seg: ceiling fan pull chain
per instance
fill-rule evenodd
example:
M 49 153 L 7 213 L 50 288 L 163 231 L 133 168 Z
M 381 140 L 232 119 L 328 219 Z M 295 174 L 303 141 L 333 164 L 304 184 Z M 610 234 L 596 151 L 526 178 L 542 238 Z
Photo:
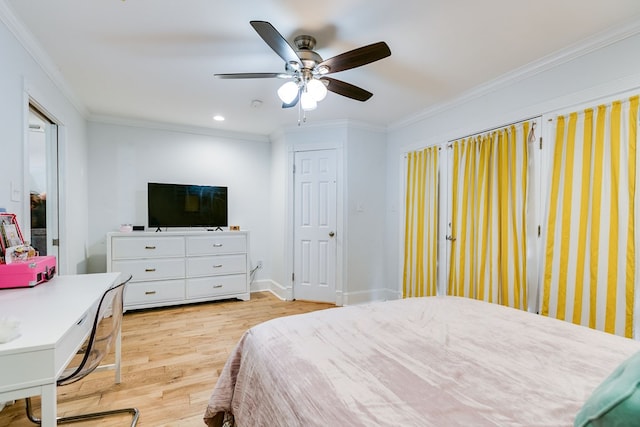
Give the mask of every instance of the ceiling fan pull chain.
M 306 123 L 306 112 L 302 107 L 301 103 L 299 103 L 297 104 L 298 112 L 298 126 L 301 126 L 302 123 Z

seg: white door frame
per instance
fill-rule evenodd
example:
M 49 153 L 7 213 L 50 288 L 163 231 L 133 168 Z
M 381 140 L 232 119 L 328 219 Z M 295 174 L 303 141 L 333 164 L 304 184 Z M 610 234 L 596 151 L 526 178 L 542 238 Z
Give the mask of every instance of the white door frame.
M 347 239 L 347 232 L 344 226 L 344 191 L 345 185 L 343 141 L 334 141 L 332 142 L 315 142 L 300 144 L 289 144 L 287 148 L 287 185 L 286 198 L 287 207 L 286 211 L 287 221 L 285 245 L 285 271 L 287 275 L 286 292 L 285 299 L 290 300 L 294 299 L 293 288 L 294 256 L 295 244 L 294 240 L 295 236 L 294 211 L 295 207 L 294 200 L 294 168 L 295 152 L 335 149 L 336 153 L 336 282 L 335 286 L 336 292 L 336 305 L 341 306 L 344 300 L 344 277 L 345 273 L 344 262 L 344 246 Z
M 52 112 L 42 101 L 48 97 L 42 94 L 25 79 L 23 83 L 23 167 L 22 188 L 24 192 L 22 206 L 23 215 L 30 214 L 30 201 L 28 195 L 29 169 L 28 160 L 29 120 L 31 106 L 35 107 L 50 120 L 54 123 L 53 130 L 57 130 L 56 135 L 51 135 L 57 142 L 56 177 L 55 184 L 57 188 L 57 208 L 58 212 L 57 223 L 57 232 L 55 236 L 47 236 L 48 246 L 53 238 L 58 239 L 59 243 L 55 252 L 57 256 L 57 274 L 66 274 L 70 271 L 68 263 L 68 247 L 62 239 L 66 234 L 66 226 L 62 218 L 66 217 L 66 212 L 64 200 L 64 182 L 61 172 L 64 168 L 66 132 L 62 119 Z M 30 227 L 26 230 L 22 230 L 24 234 L 30 235 Z M 50 171 L 53 166 L 48 163 L 46 168 Z M 50 213 L 48 212 L 46 221 L 50 221 Z

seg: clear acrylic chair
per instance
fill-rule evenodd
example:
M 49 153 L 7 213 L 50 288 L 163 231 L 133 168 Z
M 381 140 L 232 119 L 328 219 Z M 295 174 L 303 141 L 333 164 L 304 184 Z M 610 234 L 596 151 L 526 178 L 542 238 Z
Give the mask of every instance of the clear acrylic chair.
M 91 333 L 79 352 L 81 360 L 77 365 L 72 362 L 57 380 L 57 386 L 67 385 L 80 380 L 98 368 L 104 358 L 110 351 L 117 337 L 123 317 L 123 294 L 125 286 L 131 279 L 130 275 L 126 280 L 108 289 L 101 298 L 94 321 Z M 125 408 L 57 418 L 57 424 L 82 421 L 127 413 L 132 415 L 131 427 L 135 426 L 138 420 L 139 412 L 137 408 Z M 26 402 L 27 417 L 34 423 L 41 424 L 41 420 L 33 415 L 31 399 L 27 397 Z

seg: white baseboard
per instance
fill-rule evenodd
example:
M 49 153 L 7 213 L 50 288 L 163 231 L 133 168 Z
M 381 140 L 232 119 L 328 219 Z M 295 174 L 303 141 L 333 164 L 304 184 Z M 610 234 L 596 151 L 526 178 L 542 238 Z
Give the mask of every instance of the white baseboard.
M 342 299 L 343 305 L 353 305 L 379 301 L 383 301 L 401 298 L 398 292 L 388 289 L 374 289 L 372 290 L 349 292 L 344 292 L 342 295 Z
M 259 280 L 251 283 L 250 290 L 252 292 L 261 292 L 268 291 L 281 300 L 288 301 L 292 300 L 292 290 L 283 286 L 278 283 L 271 280 Z
M 340 306 L 345 305 L 354 305 L 377 301 L 381 301 L 398 299 L 402 297 L 400 291 L 389 289 L 377 289 L 371 290 L 351 292 L 336 291 L 336 305 Z M 263 292 L 268 291 L 278 298 L 284 301 L 291 301 L 293 298 L 293 293 L 291 288 L 287 288 L 271 280 L 259 280 L 251 283 L 250 292 Z
M 384 290 L 382 291 L 384 291 L 386 295 L 386 299 L 389 300 L 401 299 L 402 297 L 402 293 L 401 291 L 396 289 L 397 290 L 388 289 L 388 288 Z
M 250 288 L 250 292 L 260 292 L 267 291 L 271 290 L 271 281 L 269 280 L 256 280 L 251 283 Z

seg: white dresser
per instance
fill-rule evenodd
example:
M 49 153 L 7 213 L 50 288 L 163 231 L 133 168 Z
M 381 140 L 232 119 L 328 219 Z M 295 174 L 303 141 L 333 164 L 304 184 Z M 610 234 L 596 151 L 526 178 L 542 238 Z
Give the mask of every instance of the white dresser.
M 231 298 L 246 300 L 250 299 L 248 265 L 249 235 L 248 231 L 239 231 L 179 232 L 169 231 L 167 232 L 113 232 L 107 234 L 107 271 L 133 275 L 132 279 L 126 290 L 124 304 L 126 309 L 134 309 L 155 307 Z

